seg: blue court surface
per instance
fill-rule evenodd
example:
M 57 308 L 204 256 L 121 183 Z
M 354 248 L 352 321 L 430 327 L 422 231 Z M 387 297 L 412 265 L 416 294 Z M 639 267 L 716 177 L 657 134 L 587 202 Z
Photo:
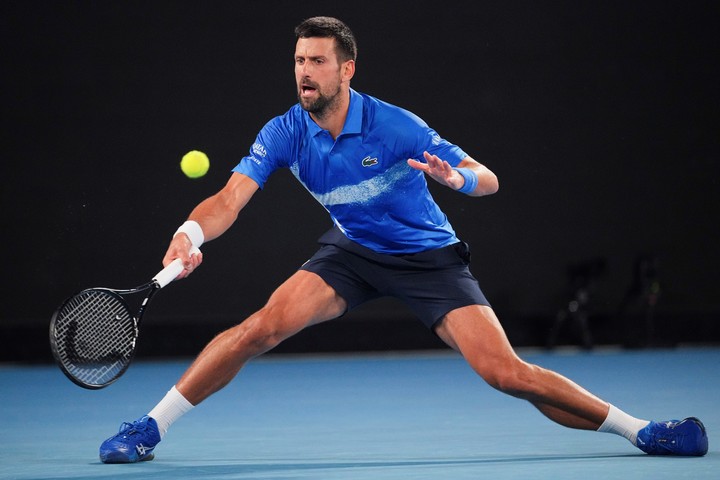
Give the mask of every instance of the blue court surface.
M 665 420 L 693 415 L 703 419 L 710 436 L 710 452 L 702 458 L 648 457 L 616 435 L 570 430 L 552 424 L 525 402 L 498 393 L 482 382 L 453 352 L 323 356 L 265 356 L 249 364 L 229 386 L 199 406 L 173 425 L 157 449 L 155 461 L 129 465 L 104 465 L 97 459 L 99 443 L 116 431 L 122 421 L 131 421 L 150 410 L 173 384 L 191 360 L 160 362 L 136 361 L 119 381 L 104 390 L 90 391 L 74 386 L 55 366 L 0 365 L 0 401 L 3 425 L 0 440 L 0 479 L 131 479 L 136 478 L 193 479 L 604 479 L 720 478 L 720 348 L 680 348 L 669 350 L 569 352 L 519 351 L 523 358 L 566 375 L 608 401 L 638 417 Z

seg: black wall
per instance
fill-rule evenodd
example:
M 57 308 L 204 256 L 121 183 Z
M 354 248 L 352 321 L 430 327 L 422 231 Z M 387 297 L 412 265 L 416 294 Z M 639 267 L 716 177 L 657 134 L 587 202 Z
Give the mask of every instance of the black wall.
M 47 355 L 46 328 L 51 313 L 63 298 L 86 286 L 132 286 L 155 274 L 170 237 L 195 204 L 221 187 L 264 123 L 296 102 L 292 69 L 293 27 L 305 17 L 323 14 L 344 18 L 358 37 L 360 52 L 353 87 L 409 109 L 498 174 L 502 189 L 492 197 L 474 200 L 436 187 L 433 191 L 458 231 L 474 248 L 473 269 L 516 344 L 542 344 L 556 311 L 565 303 L 568 266 L 603 257 L 607 267 L 594 283 L 589 306 L 598 343 L 624 342 L 634 329 L 615 313 L 633 279 L 633 266 L 638 254 L 655 256 L 661 290 L 654 333 L 659 341 L 720 341 L 720 301 L 716 279 L 720 265 L 718 133 L 718 19 L 716 2 L 577 2 L 573 1 L 447 2 L 356 2 L 10 1 L 0 4 L 2 45 L 2 196 L 3 306 L 0 316 L 4 359 Z M 156 299 L 147 322 L 155 328 L 146 341 L 159 348 L 203 338 L 219 327 L 237 322 L 262 304 L 269 293 L 316 249 L 314 241 L 330 224 L 326 212 L 285 172 L 278 172 L 224 237 L 205 246 L 205 265 L 189 279 L 171 286 Z M 344 337 L 365 338 L 360 348 L 401 348 L 418 346 L 398 339 L 403 328 L 416 329 L 403 305 L 385 300 L 348 317 L 348 331 L 334 326 L 307 333 L 293 344 L 295 349 L 322 349 Z M 205 178 L 190 181 L 179 172 L 179 158 L 191 148 L 208 152 L 213 166 Z

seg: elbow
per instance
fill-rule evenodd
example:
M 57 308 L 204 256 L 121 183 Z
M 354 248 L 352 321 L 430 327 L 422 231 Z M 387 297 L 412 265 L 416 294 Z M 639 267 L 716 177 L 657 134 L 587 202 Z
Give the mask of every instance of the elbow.
M 499 189 L 499 182 L 497 176 L 492 174 L 486 179 L 488 180 L 484 183 L 484 187 L 482 191 L 482 195 L 491 195 L 497 193 Z
M 495 175 L 492 187 L 490 193 L 491 194 L 497 193 L 499 189 L 499 182 L 496 176 Z

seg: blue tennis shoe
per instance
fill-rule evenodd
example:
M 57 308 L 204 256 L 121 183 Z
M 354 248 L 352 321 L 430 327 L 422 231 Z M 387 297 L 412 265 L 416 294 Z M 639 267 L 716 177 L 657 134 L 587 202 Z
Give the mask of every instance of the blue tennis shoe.
M 637 446 L 643 451 L 651 455 L 704 456 L 708 450 L 708 440 L 705 428 L 701 421 L 693 416 L 680 421 L 674 420 L 659 423 L 653 421 L 637 433 Z
M 154 457 L 153 451 L 155 447 L 161 440 L 156 421 L 147 415 L 132 423 L 124 422 L 121 426 L 118 433 L 104 441 L 100 447 L 99 452 L 100 460 L 104 463 L 133 463 L 143 461 L 151 461 Z

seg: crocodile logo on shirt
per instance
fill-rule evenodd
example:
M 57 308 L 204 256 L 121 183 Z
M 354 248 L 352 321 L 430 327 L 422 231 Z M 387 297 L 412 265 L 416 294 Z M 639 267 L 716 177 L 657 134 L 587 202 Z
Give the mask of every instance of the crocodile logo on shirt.
M 370 156 L 366 156 L 366 157 L 362 159 L 362 166 L 364 167 L 368 167 L 376 165 L 378 162 L 377 158 L 371 158 Z

